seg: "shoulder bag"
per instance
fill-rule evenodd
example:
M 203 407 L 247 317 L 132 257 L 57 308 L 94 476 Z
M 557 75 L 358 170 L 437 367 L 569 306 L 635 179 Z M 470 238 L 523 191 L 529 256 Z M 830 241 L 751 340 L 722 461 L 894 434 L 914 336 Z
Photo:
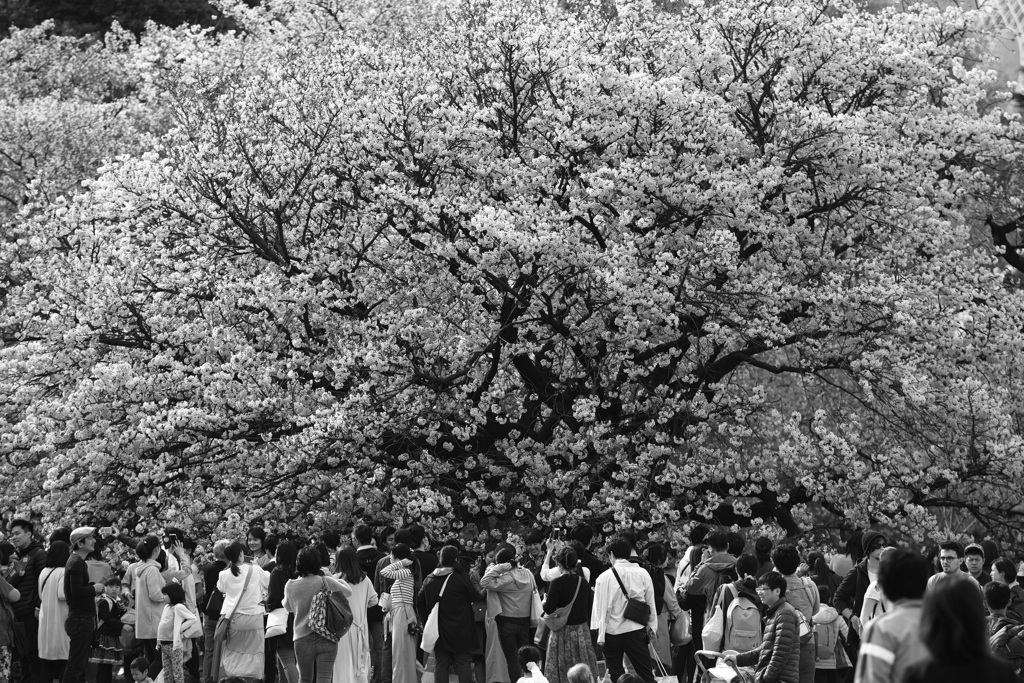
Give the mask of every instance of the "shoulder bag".
M 624 586 L 622 581 L 614 567 L 611 570 L 615 577 L 626 600 L 627 604 L 623 614 L 623 618 L 644 626 L 648 624 L 651 610 L 649 605 L 645 601 L 635 598 L 630 597 Z
M 52 577 L 56 570 L 55 568 L 51 568 L 50 572 L 44 580 L 42 584 L 39 589 L 38 600 L 40 604 L 36 606 L 34 610 L 35 617 L 38 621 L 39 615 L 40 617 L 41 602 L 43 591 L 48 581 Z
M 555 632 L 561 631 L 565 626 L 570 613 L 579 593 L 584 581 L 582 577 L 577 576 L 578 580 L 576 590 L 571 601 L 565 606 L 555 609 L 552 613 L 543 615 L 542 618 L 550 631 Z
M 218 620 L 214 636 L 215 642 L 225 642 L 229 640 L 230 636 L 230 622 L 237 608 L 243 597 L 252 575 L 254 567 L 250 566 L 237 601 L 228 615 L 221 615 Z
M 423 628 L 420 648 L 427 653 L 433 653 L 439 636 L 439 606 L 451 574 L 446 578 L 442 586 L 437 600 L 431 609 Z

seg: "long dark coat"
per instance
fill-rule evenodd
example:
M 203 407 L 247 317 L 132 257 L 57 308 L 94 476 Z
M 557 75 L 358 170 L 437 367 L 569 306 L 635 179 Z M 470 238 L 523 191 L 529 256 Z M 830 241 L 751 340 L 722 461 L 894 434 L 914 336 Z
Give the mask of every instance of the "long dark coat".
M 424 623 L 436 602 L 447 577 L 451 577 L 440 599 L 439 614 L 439 637 L 436 647 L 455 654 L 470 654 L 479 648 L 474 617 L 473 603 L 485 599 L 475 588 L 467 575 L 460 573 L 453 573 L 446 576 L 430 575 L 425 579 L 417 599 L 417 610 Z

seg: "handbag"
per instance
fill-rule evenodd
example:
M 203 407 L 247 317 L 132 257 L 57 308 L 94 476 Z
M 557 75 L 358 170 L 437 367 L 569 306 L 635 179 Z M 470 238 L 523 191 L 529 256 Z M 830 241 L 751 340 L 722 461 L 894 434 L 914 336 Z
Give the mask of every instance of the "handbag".
M 221 615 L 218 620 L 214 636 L 214 642 L 227 642 L 230 637 L 230 622 L 237 607 L 240 602 L 249 583 L 254 568 L 251 565 L 248 572 L 238 599 L 232 609 L 230 614 L 226 615 Z
M 39 599 L 41 602 L 42 595 L 46 585 L 49 580 L 55 572 L 55 570 L 51 570 L 50 572 L 44 580 L 39 590 Z M 41 606 L 37 605 L 34 610 L 34 614 L 36 619 L 38 620 L 40 615 L 40 607 Z
M 271 638 L 283 635 L 287 632 L 288 612 L 282 607 L 272 610 L 268 615 L 265 634 L 265 638 Z
M 661 660 L 653 644 L 649 642 L 649 649 L 654 677 L 656 683 L 678 683 L 678 678 L 674 675 L 670 675 Z
M 347 598 L 339 591 L 331 591 L 326 582 L 322 576 L 322 588 L 313 598 L 310 604 L 308 623 L 311 630 L 315 633 L 336 644 L 352 625 L 353 617 Z
M 690 617 L 688 611 L 683 610 L 680 617 L 670 623 L 670 643 L 673 645 L 684 645 L 692 641 L 692 637 Z
M 531 615 L 531 628 L 538 628 L 542 622 L 543 609 L 539 593 L 535 584 L 532 592 Z
M 451 575 L 445 579 L 436 602 L 432 607 L 423 628 L 423 632 L 420 646 L 423 651 L 427 653 L 433 653 L 439 636 L 439 605 Z
M 702 630 L 702 650 L 718 651 L 721 649 L 725 625 L 724 613 L 721 604 L 717 604 L 704 626 Z
M 612 571 L 618 583 L 623 594 L 626 598 L 627 604 L 623 614 L 623 618 L 645 626 L 648 624 L 651 608 L 645 601 L 630 597 L 624 586 L 622 581 L 614 567 L 612 567 Z
M 576 589 L 572 599 L 568 605 L 556 609 L 550 614 L 544 614 L 542 617 L 543 621 L 551 632 L 556 632 L 560 631 L 565 627 L 568 617 L 577 598 L 583 583 L 582 577 L 577 576 L 578 581 Z
M 836 661 L 836 669 L 851 668 L 853 664 L 847 651 L 847 642 L 845 637 L 840 633 L 837 638 L 834 650 Z

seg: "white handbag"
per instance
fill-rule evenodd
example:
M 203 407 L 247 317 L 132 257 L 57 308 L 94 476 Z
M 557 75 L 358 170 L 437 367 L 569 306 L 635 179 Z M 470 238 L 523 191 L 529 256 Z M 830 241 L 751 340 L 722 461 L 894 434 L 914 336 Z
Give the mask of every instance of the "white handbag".
M 265 638 L 270 638 L 283 635 L 287 632 L 288 612 L 282 607 L 272 610 L 268 615 L 266 629 Z
M 720 604 L 717 604 L 704 626 L 702 632 L 702 650 L 720 651 L 724 633 L 725 622 L 723 610 Z
M 439 636 L 439 605 L 451 575 L 449 574 L 442 587 L 437 600 L 431 609 L 423 629 L 420 648 L 427 653 L 433 653 Z

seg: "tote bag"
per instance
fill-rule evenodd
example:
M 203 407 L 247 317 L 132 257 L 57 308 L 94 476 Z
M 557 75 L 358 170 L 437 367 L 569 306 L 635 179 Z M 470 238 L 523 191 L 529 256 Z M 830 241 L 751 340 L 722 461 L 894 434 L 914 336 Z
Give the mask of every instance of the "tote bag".
M 565 626 L 570 613 L 583 583 L 583 577 L 577 577 L 578 579 L 576 590 L 571 601 L 567 605 L 554 610 L 551 614 L 544 614 L 542 618 L 550 631 L 555 632 L 561 631 Z
M 439 636 L 439 606 L 447 585 L 451 575 L 449 575 L 442 586 L 437 602 L 433 605 L 423 628 L 423 632 L 421 640 L 421 649 L 427 653 L 433 653 Z

